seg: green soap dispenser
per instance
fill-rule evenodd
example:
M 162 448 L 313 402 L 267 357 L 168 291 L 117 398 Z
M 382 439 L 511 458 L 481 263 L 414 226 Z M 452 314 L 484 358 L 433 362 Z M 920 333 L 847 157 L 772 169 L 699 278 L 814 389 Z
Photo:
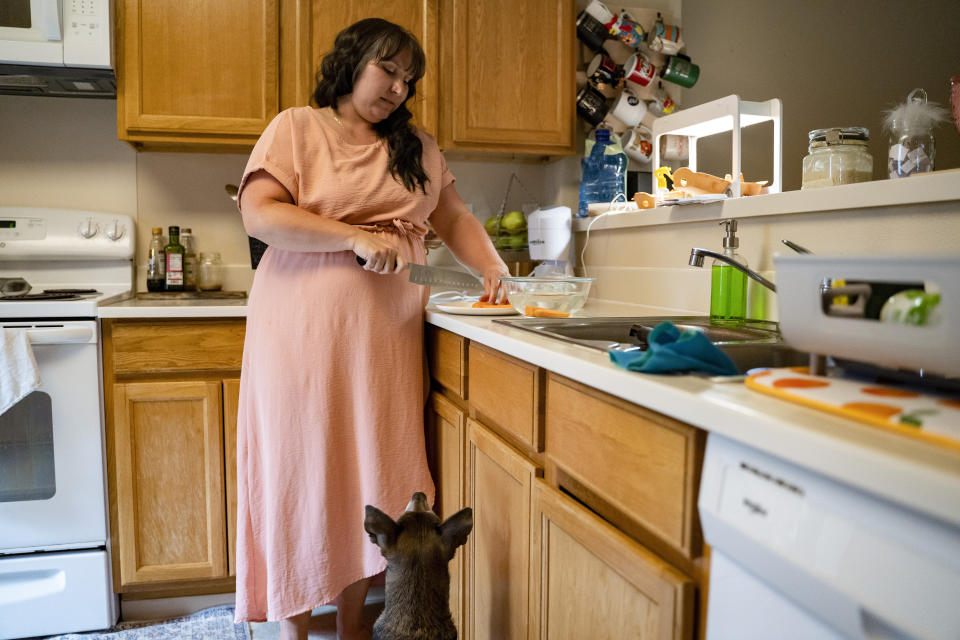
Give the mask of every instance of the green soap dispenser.
M 711 288 L 710 311 L 711 322 L 722 324 L 740 324 L 746 319 L 747 287 L 747 274 L 715 258 L 711 266 Z M 726 235 L 723 240 L 723 252 L 725 256 L 736 261 L 745 267 L 748 266 L 745 259 L 735 251 L 739 246 L 739 240 L 736 236 L 737 224 L 736 220 L 731 219 L 720 222 L 721 225 L 726 225 Z

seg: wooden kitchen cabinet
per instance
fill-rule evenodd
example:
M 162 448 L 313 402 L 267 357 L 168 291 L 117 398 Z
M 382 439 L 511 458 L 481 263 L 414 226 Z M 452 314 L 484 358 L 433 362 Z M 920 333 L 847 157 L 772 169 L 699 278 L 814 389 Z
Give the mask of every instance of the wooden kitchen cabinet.
M 485 151 L 507 153 L 553 155 L 573 154 L 575 150 L 575 115 L 574 58 L 576 44 L 573 0 L 482 0 L 441 0 L 440 56 L 441 60 L 440 145 L 443 150 Z
M 691 579 L 571 499 L 541 481 L 535 481 L 533 489 L 533 515 L 530 565 L 536 569 L 531 572 L 530 623 L 529 639 L 534 640 L 579 640 L 583 638 L 607 638 L 682 639 L 692 637 L 694 606 L 694 584 Z
M 475 420 L 469 420 L 466 478 L 467 505 L 473 508 L 474 528 L 467 542 L 466 620 L 470 640 L 519 640 L 527 637 L 530 558 L 531 492 L 534 480 L 541 473 L 534 463 L 513 449 L 491 431 Z
M 436 484 L 436 513 L 443 521 L 466 506 L 464 496 L 466 429 L 466 420 L 464 412 L 443 395 L 433 392 L 428 403 L 425 424 L 432 468 Z M 463 605 L 465 566 L 465 549 L 460 547 L 449 565 L 450 579 L 450 607 L 455 625 L 461 637 L 465 637 L 463 623 Z
M 242 152 L 250 150 L 267 124 L 282 108 L 306 104 L 312 89 L 310 50 L 310 0 L 210 0 L 188 3 L 118 0 L 116 7 L 117 108 L 119 137 L 138 148 L 153 149 Z
M 466 362 L 467 352 L 467 342 L 463 337 L 449 331 L 428 325 L 426 329 L 426 342 L 428 365 L 431 377 L 443 387 L 449 390 L 460 400 L 466 398 L 467 392 L 467 366 Z
M 194 382 L 151 382 L 114 385 L 114 425 L 116 494 L 119 518 L 114 545 L 119 548 L 121 586 L 176 580 L 223 577 L 227 575 L 227 555 L 222 437 L 221 386 L 219 382 L 198 381 Z
M 171 596 L 233 591 L 235 578 L 236 480 L 236 423 L 245 321 L 241 319 L 177 320 L 106 319 L 102 320 L 105 409 L 107 425 L 107 453 L 115 590 L 127 597 Z

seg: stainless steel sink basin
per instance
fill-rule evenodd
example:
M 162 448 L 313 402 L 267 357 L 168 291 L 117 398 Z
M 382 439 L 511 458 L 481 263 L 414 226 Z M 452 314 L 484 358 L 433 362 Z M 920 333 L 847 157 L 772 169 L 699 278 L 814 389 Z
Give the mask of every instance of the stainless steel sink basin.
M 684 316 L 680 317 L 634 317 L 545 319 L 539 318 L 501 319 L 497 322 L 560 340 L 603 351 L 613 349 L 630 350 L 647 348 L 647 336 L 660 322 L 669 321 L 681 330 L 691 329 L 702 332 L 709 340 L 727 354 L 741 373 L 753 368 L 768 366 L 795 366 L 808 364 L 808 354 L 794 350 L 784 343 L 778 331 L 777 323 L 764 321 L 751 321 L 739 326 L 712 325 L 707 316 Z

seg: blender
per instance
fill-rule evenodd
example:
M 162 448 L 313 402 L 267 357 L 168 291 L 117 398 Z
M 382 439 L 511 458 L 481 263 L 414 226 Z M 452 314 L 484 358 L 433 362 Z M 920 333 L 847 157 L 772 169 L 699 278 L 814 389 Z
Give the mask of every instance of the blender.
M 572 211 L 568 206 L 553 206 L 545 208 L 539 208 L 529 214 L 527 222 L 528 230 L 528 241 L 531 260 L 540 261 L 532 275 L 536 277 L 565 277 L 573 274 L 569 258 L 570 250 Z

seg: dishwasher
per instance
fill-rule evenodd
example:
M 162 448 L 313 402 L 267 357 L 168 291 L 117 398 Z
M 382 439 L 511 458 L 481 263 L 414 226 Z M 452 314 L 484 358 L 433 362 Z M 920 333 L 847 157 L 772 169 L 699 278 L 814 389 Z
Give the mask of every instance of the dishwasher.
M 872 639 L 960 639 L 960 529 L 722 436 L 710 434 L 706 448 L 698 505 L 705 540 L 711 547 L 711 559 L 706 640 L 807 640 L 843 638 Z

